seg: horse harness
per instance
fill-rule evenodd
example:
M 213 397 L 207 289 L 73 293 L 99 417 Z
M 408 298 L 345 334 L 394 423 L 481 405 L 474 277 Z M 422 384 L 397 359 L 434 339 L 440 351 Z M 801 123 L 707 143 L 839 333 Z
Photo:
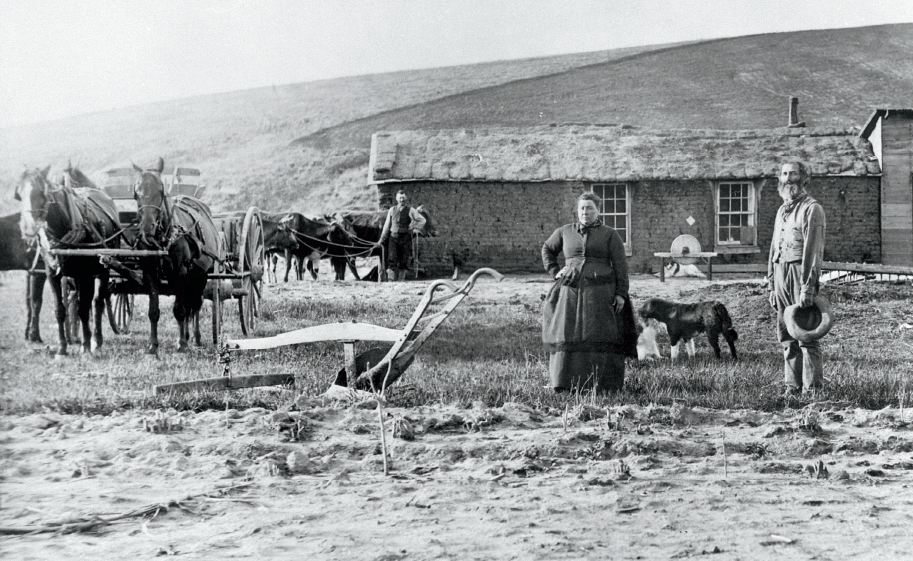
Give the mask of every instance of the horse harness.
M 70 187 L 67 175 L 65 184 L 56 189 L 51 189 L 51 183 L 42 178 L 40 183 L 48 206 L 53 205 L 60 206 L 62 212 L 68 216 L 71 222 L 71 228 L 64 236 L 57 238 L 51 231 L 44 229 L 49 239 L 58 244 L 74 248 L 85 247 L 105 247 L 124 233 L 119 226 L 119 219 L 91 197 L 91 188 L 77 187 Z M 115 227 L 115 232 L 110 236 L 106 236 L 97 227 L 104 219 L 108 219 Z M 48 207 L 41 209 L 31 209 L 34 219 L 47 221 Z M 63 203 L 57 198 L 60 193 L 64 199 Z M 91 238 L 92 242 L 84 242 L 87 236 Z M 87 214 L 91 214 L 92 219 L 87 219 Z
M 157 211 L 154 229 L 153 242 L 161 249 L 167 250 L 179 239 L 186 236 L 194 241 L 201 252 L 221 263 L 223 261 L 222 256 L 216 254 L 206 248 L 205 237 L 201 225 L 200 210 L 191 205 L 180 207 L 170 202 L 170 198 L 162 189 L 162 201 L 158 206 L 149 204 L 145 205 L 138 205 L 137 215 L 145 208 L 152 208 Z M 180 209 L 192 218 L 193 222 L 189 227 L 176 223 L 175 214 Z M 138 201 L 139 195 L 137 190 L 142 180 L 141 178 L 134 187 L 134 196 Z M 167 235 L 164 248 L 157 241 L 163 238 Z M 138 237 L 134 245 L 140 242 Z

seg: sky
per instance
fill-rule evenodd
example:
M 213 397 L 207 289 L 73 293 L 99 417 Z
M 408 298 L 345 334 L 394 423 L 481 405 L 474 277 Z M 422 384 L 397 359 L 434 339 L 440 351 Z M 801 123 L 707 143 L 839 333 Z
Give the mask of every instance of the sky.
M 301 0 L 1 0 L 0 5 L 0 127 L 46 121 L 73 115 L 207 94 L 365 74 L 594 51 L 635 46 L 775 32 L 913 22 L 913 1 L 903 0 Z

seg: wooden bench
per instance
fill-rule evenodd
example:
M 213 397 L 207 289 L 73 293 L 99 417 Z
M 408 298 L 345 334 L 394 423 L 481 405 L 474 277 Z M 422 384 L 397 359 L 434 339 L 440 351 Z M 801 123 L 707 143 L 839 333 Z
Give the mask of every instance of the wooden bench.
M 655 252 L 654 257 L 660 257 L 660 281 L 665 282 L 665 274 L 664 270 L 667 259 L 674 260 L 678 258 L 698 258 L 704 261 L 708 267 L 708 280 L 712 280 L 713 269 L 712 268 L 712 258 L 719 254 L 715 252 L 699 252 L 683 254 L 676 254 L 669 252 Z

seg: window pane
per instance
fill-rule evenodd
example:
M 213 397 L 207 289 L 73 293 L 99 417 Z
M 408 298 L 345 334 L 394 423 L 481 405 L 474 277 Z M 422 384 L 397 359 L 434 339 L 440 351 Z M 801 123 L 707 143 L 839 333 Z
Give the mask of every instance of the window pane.
M 627 207 L 627 187 L 624 183 L 618 184 L 596 184 L 591 187 L 593 193 L 597 194 L 602 200 L 600 207 L 600 218 L 605 224 L 614 228 L 622 238 L 624 243 L 628 244 L 627 233 L 628 226 Z
M 730 222 L 730 216 L 728 215 L 720 215 L 719 220 L 720 228 L 722 229 L 729 226 Z
M 730 210 L 730 200 L 728 199 L 721 199 L 720 202 L 720 212 L 729 212 Z
M 730 197 L 730 188 L 729 184 L 721 184 L 720 187 L 720 196 L 721 198 L 726 197 L 726 198 Z

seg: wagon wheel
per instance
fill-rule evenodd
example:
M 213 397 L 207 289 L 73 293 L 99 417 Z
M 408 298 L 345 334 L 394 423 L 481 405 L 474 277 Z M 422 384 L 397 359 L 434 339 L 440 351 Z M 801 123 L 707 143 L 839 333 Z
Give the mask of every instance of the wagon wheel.
M 134 295 L 126 293 L 116 293 L 114 301 L 114 311 L 113 315 L 114 327 L 118 334 L 124 334 L 129 332 L 130 326 L 132 321 L 134 306 Z
M 241 325 L 243 334 L 247 335 L 255 329 L 257 317 L 259 316 L 259 302 L 262 297 L 263 275 L 266 265 L 264 234 L 261 215 L 258 207 L 251 207 L 247 212 L 244 219 L 239 246 L 239 255 L 238 264 L 241 281 L 242 294 L 238 297 Z
M 215 278 L 212 302 L 212 328 L 213 344 L 218 346 L 222 325 L 222 296 L 220 292 L 222 284 L 222 278 Z M 221 231 L 218 234 L 218 255 L 224 259 L 226 242 L 225 233 Z M 220 274 L 222 270 L 222 266 L 219 260 L 214 261 L 212 270 L 216 275 Z

